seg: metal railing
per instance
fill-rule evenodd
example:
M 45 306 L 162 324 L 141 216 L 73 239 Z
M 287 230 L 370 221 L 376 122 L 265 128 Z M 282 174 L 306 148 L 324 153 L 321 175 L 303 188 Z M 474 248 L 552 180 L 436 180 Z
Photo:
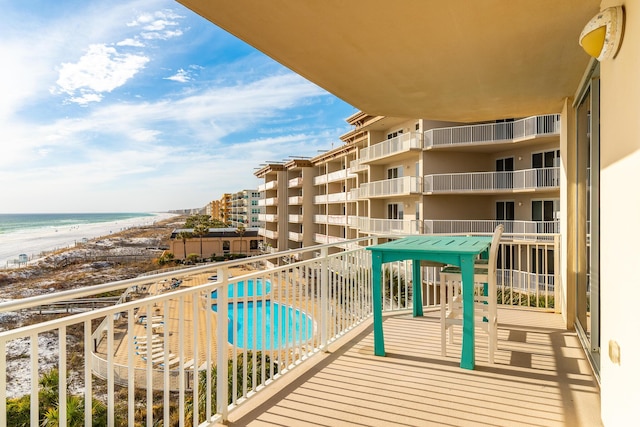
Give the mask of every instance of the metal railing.
M 399 234 L 403 235 L 420 234 L 420 221 L 399 219 L 386 219 L 363 217 L 354 217 L 355 221 L 354 225 L 362 232 L 378 234 Z
M 504 224 L 504 233 L 518 234 L 522 235 L 526 234 L 530 235 L 555 233 L 559 233 L 560 225 L 560 221 L 531 221 L 509 220 L 424 220 L 423 225 L 423 233 L 428 234 L 474 233 L 489 233 L 493 232 L 498 224 Z
M 494 143 L 510 143 L 525 139 L 548 135 L 559 135 L 561 128 L 560 114 L 551 114 L 531 117 L 511 122 L 507 122 L 440 128 L 424 131 L 424 145 L 425 149 L 442 146 L 449 146 L 471 144 Z
M 362 149 L 359 154 L 360 166 L 365 163 L 413 150 L 421 150 L 423 146 L 422 143 L 422 134 L 414 132 L 404 133 L 371 146 Z
M 384 180 L 361 184 L 359 191 L 357 195 L 360 198 L 385 197 L 385 196 L 406 195 L 413 194 L 422 192 L 421 178 L 410 176 L 397 178 Z
M 342 202 L 347 201 L 347 192 L 340 192 L 338 193 L 334 193 L 314 196 L 314 203 L 318 204 L 321 203 L 331 203 Z
M 501 191 L 546 189 L 559 188 L 560 182 L 560 167 L 552 167 L 548 168 L 538 168 L 513 171 L 456 173 L 424 175 L 424 193 L 450 192 L 489 191 Z
M 192 424 L 210 425 L 226 420 L 230 412 L 243 405 L 251 404 L 253 397 L 283 376 L 292 374 L 297 366 L 371 316 L 371 257 L 365 247 L 378 243 L 374 237 L 263 255 L 238 261 L 210 264 L 94 286 L 0 303 L 0 313 L 5 314 L 68 300 L 118 291 L 136 290 L 138 297 L 113 306 L 35 323 L 0 332 L 0 370 L 14 372 L 16 363 L 25 362 L 29 377 L 18 379 L 26 388 L 31 425 L 40 425 L 46 415 L 40 407 L 39 381 L 42 371 L 55 366 L 59 372 L 57 396 L 60 426 L 67 423 L 69 402 L 83 402 L 86 424 L 90 425 L 94 410 L 102 408 L 109 424 L 133 425 L 146 420 L 147 425 L 168 424 L 171 419 L 181 424 L 190 419 Z M 498 257 L 498 299 L 502 305 L 553 308 L 561 287 L 552 267 L 559 266 L 559 239 L 558 235 L 550 242 L 502 241 Z M 384 311 L 408 310 L 412 305 L 411 261 L 385 264 L 382 285 Z M 438 303 L 438 273 L 434 267 L 424 267 L 422 288 L 424 306 L 435 307 Z M 7 375 L 0 375 L 0 415 L 6 414 L 7 406 L 22 398 L 14 381 L 7 382 Z M 189 285 L 166 290 L 169 278 Z M 242 274 L 230 277 L 233 268 L 242 269 Z M 157 340 L 158 350 L 143 344 Z M 0 426 L 7 426 L 6 417 L 0 416 Z

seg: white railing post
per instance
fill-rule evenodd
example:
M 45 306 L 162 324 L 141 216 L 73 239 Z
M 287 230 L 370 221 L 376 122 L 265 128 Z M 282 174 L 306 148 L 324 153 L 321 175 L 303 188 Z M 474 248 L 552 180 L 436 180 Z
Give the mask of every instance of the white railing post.
M 560 249 L 561 251 L 560 245 L 561 241 L 559 233 L 554 236 L 554 300 L 554 313 L 562 313 L 563 308 L 561 303 L 562 299 L 561 279 L 560 268 Z
M 330 319 L 328 294 L 329 284 L 329 273 L 328 250 L 327 246 L 326 247 L 321 248 L 321 299 L 320 303 L 321 307 L 321 337 L 320 348 L 325 351 L 327 351 L 328 334 L 328 328 Z
M 222 282 L 222 286 L 217 287 L 217 370 L 217 382 L 216 386 L 217 394 L 217 412 L 221 415 L 223 423 L 227 421 L 228 417 L 228 352 L 226 351 L 228 339 L 228 268 L 218 268 L 218 280 Z M 197 367 L 194 368 L 194 381 L 198 381 L 197 375 L 198 375 Z

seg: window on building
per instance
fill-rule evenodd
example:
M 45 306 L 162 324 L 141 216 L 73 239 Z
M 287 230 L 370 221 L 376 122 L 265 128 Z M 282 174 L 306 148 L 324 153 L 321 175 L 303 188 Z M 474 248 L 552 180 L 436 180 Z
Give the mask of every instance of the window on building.
M 404 130 L 400 129 L 399 130 L 391 132 L 387 134 L 387 139 L 391 139 L 397 137 L 397 136 L 402 134 Z
M 403 170 L 401 166 L 400 167 L 396 167 L 388 169 L 387 172 L 387 179 L 391 179 L 398 178 L 403 176 Z
M 560 165 L 560 150 L 554 150 L 550 151 L 542 152 L 532 154 L 532 168 L 545 168 L 556 167 Z
M 403 204 L 401 203 L 397 203 L 393 204 L 389 204 L 388 207 L 388 214 L 387 219 L 403 219 Z

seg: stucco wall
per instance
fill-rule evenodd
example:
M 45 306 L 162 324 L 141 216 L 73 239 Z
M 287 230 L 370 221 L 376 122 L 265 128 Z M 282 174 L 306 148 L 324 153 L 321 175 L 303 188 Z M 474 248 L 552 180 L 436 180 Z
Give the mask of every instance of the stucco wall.
M 617 58 L 601 62 L 601 284 L 601 334 L 602 418 L 606 426 L 620 426 L 638 423 L 638 410 L 640 403 L 640 327 L 637 316 L 640 299 L 640 283 L 638 267 L 640 261 L 640 123 L 640 1 L 625 1 L 626 15 L 624 40 Z M 618 343 L 620 350 L 620 364 L 615 364 L 608 355 L 610 343 Z M 602 8 L 619 4 L 620 1 L 602 1 Z

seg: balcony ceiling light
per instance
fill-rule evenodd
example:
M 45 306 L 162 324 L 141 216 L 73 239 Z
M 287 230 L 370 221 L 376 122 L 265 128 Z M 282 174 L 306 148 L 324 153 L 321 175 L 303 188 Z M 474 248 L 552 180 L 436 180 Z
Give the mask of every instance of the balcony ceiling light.
M 599 13 L 587 23 L 579 37 L 579 43 L 588 54 L 600 61 L 615 57 L 619 49 L 621 43 L 624 30 L 624 10 L 621 5 L 607 8 Z

